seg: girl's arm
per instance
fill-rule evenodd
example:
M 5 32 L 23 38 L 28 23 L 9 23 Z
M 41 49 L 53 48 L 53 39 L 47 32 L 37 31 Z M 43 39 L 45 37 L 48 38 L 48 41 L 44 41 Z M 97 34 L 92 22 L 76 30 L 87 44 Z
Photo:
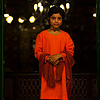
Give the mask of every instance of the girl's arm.
M 42 44 L 43 43 L 42 40 L 43 40 L 41 35 L 39 34 L 38 34 L 36 39 L 34 52 L 35 57 L 39 60 L 40 55 L 43 53 L 43 49 Z
M 70 36 L 69 34 L 65 34 L 67 35 L 66 38 L 66 51 L 68 51 L 71 55 L 72 53 L 72 57 L 74 53 L 74 49 L 75 47 L 73 41 Z
M 65 46 L 65 50 L 71 54 L 73 57 L 74 52 L 74 48 L 75 48 L 73 41 L 69 34 L 67 33 L 65 36 L 65 41 L 66 39 Z M 65 53 L 61 53 L 63 61 L 65 61 L 66 54 Z

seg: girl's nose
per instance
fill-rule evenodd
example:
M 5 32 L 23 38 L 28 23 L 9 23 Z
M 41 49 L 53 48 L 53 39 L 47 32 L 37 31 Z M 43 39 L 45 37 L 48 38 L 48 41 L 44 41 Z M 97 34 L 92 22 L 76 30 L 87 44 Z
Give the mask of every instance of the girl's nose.
M 56 17 L 55 22 L 58 22 L 58 19 Z

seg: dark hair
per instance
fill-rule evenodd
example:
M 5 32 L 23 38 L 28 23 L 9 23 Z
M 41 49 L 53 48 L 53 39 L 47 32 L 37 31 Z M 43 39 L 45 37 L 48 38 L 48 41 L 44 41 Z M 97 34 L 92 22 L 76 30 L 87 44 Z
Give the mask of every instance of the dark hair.
M 63 21 L 65 17 L 65 15 L 64 10 L 61 8 L 57 6 L 54 6 L 50 8 L 48 14 L 49 20 L 50 18 L 53 14 L 55 14 L 59 13 L 62 17 Z

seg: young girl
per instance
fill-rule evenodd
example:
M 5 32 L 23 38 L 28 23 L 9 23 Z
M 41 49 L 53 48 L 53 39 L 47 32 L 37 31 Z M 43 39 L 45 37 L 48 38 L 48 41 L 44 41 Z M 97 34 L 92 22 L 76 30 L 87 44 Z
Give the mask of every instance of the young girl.
M 66 32 L 60 29 L 60 25 L 61 26 L 64 19 L 64 10 L 59 7 L 55 6 L 49 9 L 48 15 L 49 19 L 50 27 L 49 29 L 43 31 L 37 35 L 35 46 L 35 56 L 39 61 L 39 68 L 41 80 L 41 88 L 40 99 L 46 100 L 50 99 L 51 100 L 59 99 L 60 100 L 68 100 L 68 97 L 70 97 L 71 91 L 71 83 L 72 79 L 71 74 L 71 68 L 74 63 L 73 57 L 74 49 L 74 44 L 69 34 Z

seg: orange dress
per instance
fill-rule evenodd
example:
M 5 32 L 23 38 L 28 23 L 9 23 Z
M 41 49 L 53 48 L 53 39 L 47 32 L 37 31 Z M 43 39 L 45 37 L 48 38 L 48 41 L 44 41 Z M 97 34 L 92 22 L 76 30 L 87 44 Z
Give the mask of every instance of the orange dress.
M 62 51 L 66 49 L 68 51 L 73 55 L 74 51 L 74 44 L 70 36 L 67 32 L 62 31 L 61 33 L 57 35 L 53 35 L 48 32 L 48 30 L 46 30 L 42 31 L 39 35 L 38 33 L 35 44 L 35 56 L 39 61 L 39 57 L 41 53 L 47 53 L 51 55 L 58 54 L 62 52 Z M 47 86 L 47 82 L 43 77 L 42 75 L 41 80 L 41 88 L 40 99 L 55 99 L 64 100 L 68 100 L 67 92 L 66 83 L 66 78 L 65 67 L 64 67 L 62 75 L 62 81 L 58 83 L 55 83 L 55 87 L 53 88 L 49 88 L 51 87 Z M 56 79 L 56 67 L 54 67 L 54 75 Z M 66 55 L 62 54 L 63 59 Z

